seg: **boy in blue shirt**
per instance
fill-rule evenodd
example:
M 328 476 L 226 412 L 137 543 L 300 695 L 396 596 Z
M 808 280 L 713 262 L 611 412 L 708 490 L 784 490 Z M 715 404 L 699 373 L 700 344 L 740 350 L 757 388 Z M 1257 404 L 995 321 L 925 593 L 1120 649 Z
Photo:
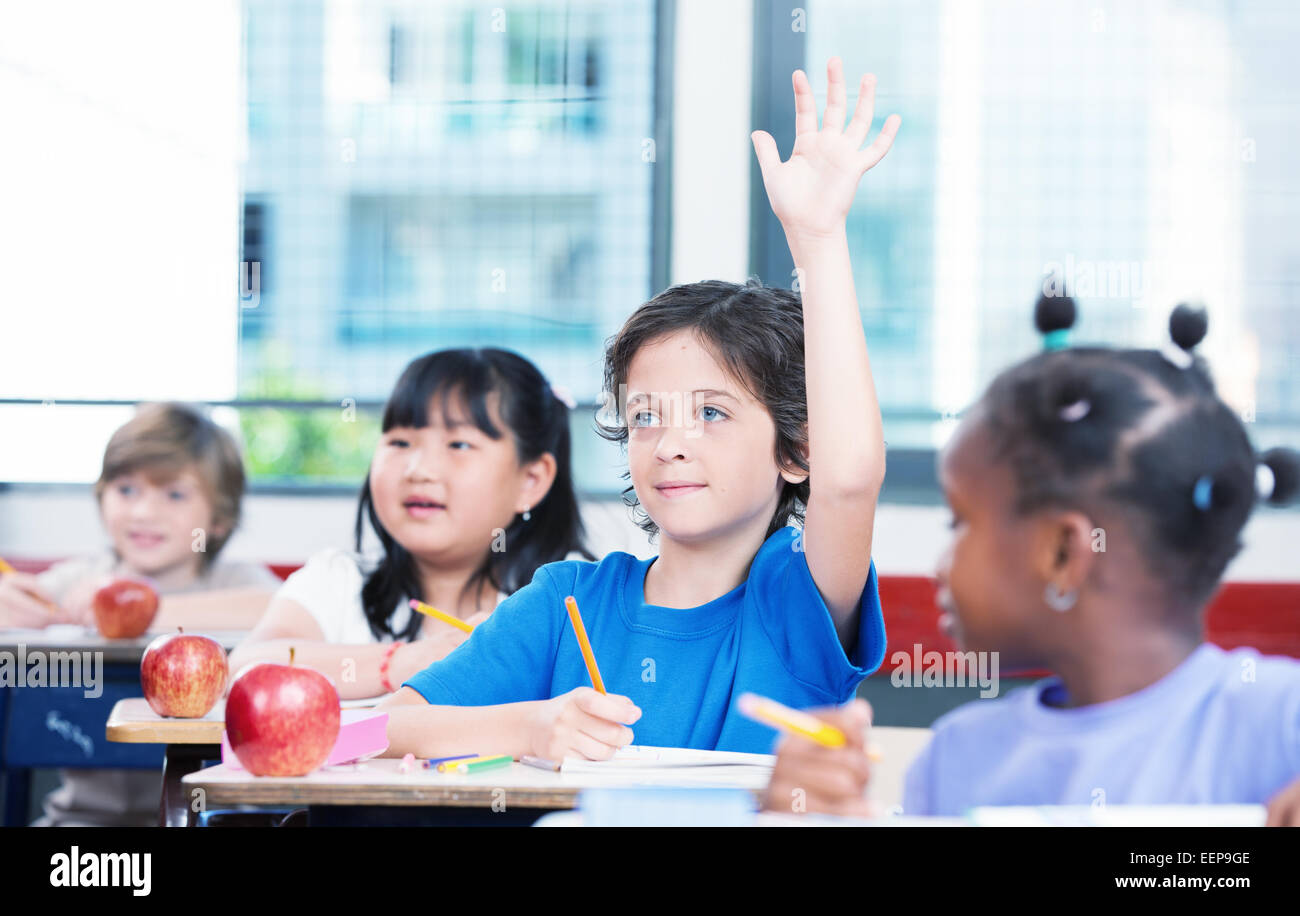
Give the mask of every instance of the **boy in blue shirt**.
M 790 705 L 845 701 L 883 658 L 885 640 L 871 551 L 874 511 L 886 464 L 881 423 L 852 277 L 844 222 L 861 176 L 888 152 L 900 120 L 892 115 L 873 144 L 860 150 L 871 126 L 874 79 L 864 77 L 854 117 L 845 128 L 846 95 L 840 62 L 832 59 L 827 110 L 821 131 L 807 77 L 795 72 L 796 140 L 791 159 L 781 164 L 770 135 L 753 135 L 768 194 L 801 274 L 802 298 L 785 290 L 710 281 L 669 288 L 636 311 L 606 349 L 605 382 L 619 414 L 602 432 L 628 449 L 630 502 L 641 509 L 643 528 L 660 538 L 660 556 L 644 562 L 618 552 L 595 564 L 563 562 L 544 567 L 451 655 L 412 678 L 382 707 L 389 713 L 389 753 L 434 757 L 468 752 L 607 759 L 627 743 L 768 752 L 773 732 L 740 719 L 732 699 L 749 689 Z M 575 595 L 610 694 L 593 691 L 562 602 Z M 786 527 L 791 516 L 804 521 L 802 529 Z

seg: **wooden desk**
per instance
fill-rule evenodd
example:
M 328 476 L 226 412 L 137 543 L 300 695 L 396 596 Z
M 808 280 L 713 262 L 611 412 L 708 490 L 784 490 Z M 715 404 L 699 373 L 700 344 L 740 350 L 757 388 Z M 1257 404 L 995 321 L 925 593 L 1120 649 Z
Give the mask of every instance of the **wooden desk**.
M 98 696 L 89 696 L 85 685 L 7 686 L 0 688 L 0 774 L 6 784 L 4 822 L 8 827 L 25 824 L 29 804 L 31 770 L 41 768 L 111 768 L 158 769 L 165 759 L 156 747 L 143 743 L 101 739 L 112 710 L 119 701 L 140 694 L 139 665 L 146 646 L 160 633 L 151 633 L 135 639 L 109 640 L 90 628 L 58 624 L 45 629 L 0 629 L 0 650 L 29 667 L 39 651 L 48 659 L 51 677 L 56 667 L 49 655 L 55 652 L 75 662 L 78 670 L 99 671 Z M 229 650 L 247 634 L 236 631 L 209 631 L 205 632 Z
M 360 765 L 334 767 L 300 778 L 255 777 L 220 766 L 195 771 L 181 779 L 183 793 L 202 788 L 207 806 L 306 807 L 310 823 L 425 823 L 530 824 L 545 812 L 573 810 L 582 789 L 628 785 L 626 773 L 555 773 L 518 764 L 474 774 L 451 775 L 421 768 L 400 774 L 396 759 L 372 759 Z M 881 727 L 872 730 L 872 742 L 883 754 L 873 773 L 873 798 L 887 810 L 901 803 L 905 770 L 930 737 L 930 729 Z M 742 773 L 743 768 L 705 767 L 676 771 L 675 786 L 744 788 L 757 794 L 767 786 L 769 771 Z M 520 815 L 508 818 L 493 809 L 494 803 L 508 812 L 518 809 Z
M 143 697 L 133 697 L 120 700 L 113 707 L 106 725 L 106 736 L 109 741 L 120 743 L 160 744 L 173 745 L 219 745 L 224 728 L 224 699 L 219 700 L 214 708 L 202 718 L 188 719 L 163 717 L 154 712 Z
M 19 648 L 49 652 L 91 651 L 101 653 L 104 664 L 139 664 L 146 648 L 152 640 L 171 630 L 151 631 L 140 637 L 129 639 L 109 639 L 101 636 L 96 629 L 59 623 L 43 629 L 0 629 L 0 651 L 18 652 Z M 247 635 L 246 631 L 217 631 L 205 630 L 202 634 L 216 640 L 228 651 Z
M 220 743 L 224 728 L 224 698 L 204 717 L 197 719 L 165 718 L 154 712 L 143 697 L 121 699 L 112 709 L 105 730 L 109 742 L 133 744 L 163 744 L 162 783 L 159 806 L 159 826 L 186 826 L 189 822 L 189 804 L 180 781 L 183 776 L 201 768 L 206 761 L 220 760 Z
M 518 764 L 471 774 L 446 774 L 417 766 L 402 774 L 398 759 L 372 759 L 361 763 L 331 767 L 300 778 L 257 777 L 219 765 L 193 772 L 181 779 L 185 792 L 202 789 L 207 806 L 307 807 L 309 824 L 423 822 L 515 825 L 530 824 L 544 813 L 575 808 L 579 793 L 585 789 L 629 785 L 627 772 L 558 773 Z M 758 795 L 768 782 L 770 771 L 767 767 L 721 767 L 675 769 L 672 776 L 656 776 L 656 785 L 669 779 L 674 786 L 743 788 Z M 393 809 L 407 809 L 405 815 Z
M 892 816 L 875 818 L 838 817 L 833 815 L 813 814 L 799 815 L 775 813 L 765 811 L 755 813 L 753 826 L 758 827 L 961 827 L 972 827 L 970 822 L 961 818 Z M 538 827 L 585 827 L 582 811 L 557 811 L 546 815 L 534 824 Z
M 160 798 L 159 826 L 187 826 L 190 822 L 190 807 L 187 793 L 181 782 L 182 777 L 201 768 L 205 762 L 221 760 L 220 744 L 224 730 L 224 697 L 204 717 L 196 719 L 171 718 L 158 716 L 143 697 L 131 697 L 120 700 L 114 705 L 105 728 L 107 741 L 126 744 L 165 744 L 162 768 L 163 780 Z M 373 706 L 383 698 L 377 698 L 343 701 L 344 708 Z

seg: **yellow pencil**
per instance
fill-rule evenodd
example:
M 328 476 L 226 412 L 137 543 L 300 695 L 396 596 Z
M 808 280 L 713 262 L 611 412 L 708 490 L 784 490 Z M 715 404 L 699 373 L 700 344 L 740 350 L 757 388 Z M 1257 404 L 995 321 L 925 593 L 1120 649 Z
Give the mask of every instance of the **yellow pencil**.
M 767 724 L 783 732 L 797 734 L 828 748 L 843 747 L 847 742 L 847 738 L 841 730 L 807 713 L 792 709 L 770 699 L 751 693 L 744 693 L 739 697 L 737 704 L 739 711 L 748 718 Z M 867 755 L 870 760 L 880 760 L 881 754 L 874 748 L 868 748 Z
M 409 603 L 411 608 L 429 616 L 447 623 L 467 633 L 473 633 L 474 627 L 461 620 L 420 601 L 413 599 Z
M 578 640 L 581 651 L 595 689 L 602 694 L 606 693 L 604 685 L 576 603 L 576 599 L 572 595 L 564 598 L 570 620 Z

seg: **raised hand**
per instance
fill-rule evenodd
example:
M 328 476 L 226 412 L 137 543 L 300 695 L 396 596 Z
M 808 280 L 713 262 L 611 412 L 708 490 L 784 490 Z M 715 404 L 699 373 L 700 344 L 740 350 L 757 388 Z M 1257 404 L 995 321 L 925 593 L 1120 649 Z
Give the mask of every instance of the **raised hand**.
M 828 237 L 842 232 L 861 176 L 883 158 L 891 146 L 902 120 L 897 114 L 890 115 L 875 140 L 866 149 L 861 148 L 870 130 L 874 112 L 875 76 L 869 73 L 862 77 L 854 115 L 845 128 L 846 92 L 841 60 L 835 56 L 828 63 L 828 98 L 820 131 L 812 88 L 804 71 L 796 70 L 793 75 L 796 121 L 796 141 L 790 159 L 781 163 L 775 141 L 766 131 L 756 131 L 751 135 L 769 201 L 793 247 L 798 239 Z

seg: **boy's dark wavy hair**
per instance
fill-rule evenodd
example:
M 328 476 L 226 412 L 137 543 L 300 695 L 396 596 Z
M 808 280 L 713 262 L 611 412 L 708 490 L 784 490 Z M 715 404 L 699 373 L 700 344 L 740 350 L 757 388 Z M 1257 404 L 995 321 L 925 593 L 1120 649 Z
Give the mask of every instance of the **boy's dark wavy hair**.
M 586 546 L 571 469 L 569 411 L 533 363 L 513 352 L 488 347 L 439 350 L 414 360 L 403 371 L 385 407 L 381 425 L 384 433 L 395 427 L 425 428 L 428 424 L 428 409 L 433 397 L 441 398 L 441 415 L 446 417 L 453 400 L 459 399 L 477 428 L 493 439 L 512 435 L 521 465 L 550 452 L 557 464 L 555 480 L 546 495 L 530 511 L 530 521 L 517 516 L 504 531 L 508 550 L 489 553 L 466 585 L 466 595 L 486 581 L 499 590 L 510 594 L 529 582 L 540 565 L 563 559 L 572 552 L 594 560 Z M 402 598 L 425 599 L 412 555 L 385 530 L 375 511 L 368 474 L 361 490 L 355 524 L 356 549 L 360 553 L 366 524 L 374 530 L 385 551 L 380 565 L 365 579 L 361 599 L 371 631 L 378 638 L 415 639 L 424 618 L 414 613 L 402 632 L 392 631 L 391 620 Z M 492 422 L 487 399 L 492 392 L 499 396 L 499 411 L 507 429 L 501 430 Z
M 628 436 L 623 398 L 630 365 L 641 348 L 665 336 L 683 330 L 691 331 L 745 389 L 766 407 L 776 426 L 774 458 L 779 467 L 796 468 L 807 474 L 807 408 L 804 359 L 804 326 L 800 297 L 792 291 L 764 286 L 753 278 L 744 285 L 716 280 L 672 286 L 638 308 L 614 337 L 607 341 L 604 368 L 604 383 L 607 411 L 617 416 L 596 419 L 598 434 L 626 447 Z M 808 478 L 799 484 L 784 483 L 779 502 L 767 529 L 768 536 L 787 525 L 792 517 L 802 523 L 810 488 Z M 631 484 L 623 492 L 624 501 L 633 511 L 637 524 L 653 537 L 659 528 L 640 506 Z
M 992 381 L 975 410 L 993 440 L 994 461 L 1010 465 L 1017 492 L 1015 513 L 1026 514 L 1047 506 L 1072 507 L 1087 511 L 1104 503 L 1120 510 L 1131 522 L 1150 569 L 1176 597 L 1199 608 L 1213 594 L 1230 560 L 1240 550 L 1240 533 L 1257 500 L 1257 469 L 1267 467 L 1267 500 L 1278 505 L 1289 501 L 1296 494 L 1300 465 L 1294 452 L 1279 448 L 1257 457 L 1240 418 L 1219 398 L 1204 360 L 1190 352 L 1206 334 L 1205 311 L 1181 304 L 1171 316 L 1170 331 L 1177 350 L 1086 348 L 1051 349 L 1005 370 Z M 1074 304 L 1067 299 L 1058 303 L 1038 302 L 1039 331 L 1064 333 L 1074 319 Z

